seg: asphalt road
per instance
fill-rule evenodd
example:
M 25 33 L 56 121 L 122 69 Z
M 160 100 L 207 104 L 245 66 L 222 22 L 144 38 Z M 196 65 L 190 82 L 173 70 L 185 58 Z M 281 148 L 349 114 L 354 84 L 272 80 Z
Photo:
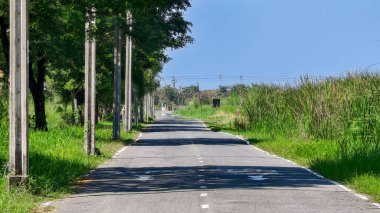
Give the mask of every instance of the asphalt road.
M 78 193 L 65 199 L 54 202 L 55 212 L 129 212 L 133 213 L 144 212 L 176 212 L 180 213 L 193 212 L 320 212 L 380 212 L 380 210 L 369 201 L 363 200 L 352 193 L 285 160 L 258 150 L 233 136 L 223 133 L 211 132 L 199 121 L 186 120 L 173 116 L 161 114 L 155 123 L 149 126 L 138 141 L 124 150 L 116 157 L 93 172 Z

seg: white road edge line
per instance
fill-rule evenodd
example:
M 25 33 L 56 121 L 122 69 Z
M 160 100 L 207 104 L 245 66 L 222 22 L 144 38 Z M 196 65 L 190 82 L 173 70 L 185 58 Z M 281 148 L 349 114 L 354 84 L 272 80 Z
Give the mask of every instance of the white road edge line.
M 141 139 L 142 135 L 141 131 L 138 136 L 133 142 L 122 148 L 118 151 L 117 151 L 113 157 L 111 158 L 113 159 L 117 157 L 124 151 L 127 149 L 133 144 L 137 142 Z
M 369 200 L 369 198 L 363 195 L 355 193 L 355 196 L 360 198 L 364 200 Z
M 274 154 L 272 154 L 257 147 L 251 144 L 249 141 L 238 135 L 235 135 L 230 133 L 222 132 L 223 133 L 237 138 L 243 141 L 248 145 L 249 145 L 255 149 L 264 153 L 287 161 L 299 167 L 304 169 L 310 173 L 322 179 L 324 179 L 332 183 L 333 184 L 338 186 L 344 190 L 348 192 L 352 192 L 355 196 L 360 198 L 364 200 L 371 200 L 367 197 L 356 193 L 351 189 L 341 184 L 331 180 L 326 179 L 325 177 L 310 169 L 299 165 L 296 163 L 292 161 L 278 156 Z M 376 203 L 371 203 L 378 208 L 380 208 L 380 204 Z M 205 125 L 205 124 L 203 121 L 199 120 L 200 121 Z

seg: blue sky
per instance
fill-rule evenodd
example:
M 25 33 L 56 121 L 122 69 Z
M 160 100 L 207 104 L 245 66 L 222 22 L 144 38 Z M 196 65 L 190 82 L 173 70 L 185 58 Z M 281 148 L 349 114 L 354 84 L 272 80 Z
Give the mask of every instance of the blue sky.
M 192 34 L 196 42 L 185 48 L 167 52 L 173 60 L 165 65 L 162 75 L 165 79 L 161 85 L 171 84 L 171 76 L 176 76 L 176 86 L 186 86 L 194 84 L 198 81 L 202 89 L 217 88 L 220 84 L 229 85 L 243 81 L 245 83 L 259 82 L 274 83 L 294 82 L 299 76 L 307 74 L 311 76 L 338 76 L 343 75 L 349 71 L 364 69 L 369 66 L 374 71 L 380 67 L 380 0 L 375 0 L 220 0 L 192 0 L 192 7 L 186 13 L 187 19 L 193 23 Z

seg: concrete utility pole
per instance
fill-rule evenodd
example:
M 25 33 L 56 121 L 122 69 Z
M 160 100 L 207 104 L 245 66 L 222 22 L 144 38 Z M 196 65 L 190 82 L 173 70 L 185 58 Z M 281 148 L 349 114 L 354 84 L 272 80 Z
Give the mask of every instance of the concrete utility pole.
M 151 95 L 151 93 L 148 94 L 148 101 L 149 99 L 148 104 L 149 117 L 152 118 L 153 118 L 152 114 L 151 105 L 152 100 Z
M 132 122 L 132 118 L 131 120 L 132 114 L 132 40 L 130 36 L 126 35 L 126 57 L 125 78 L 125 118 L 124 123 L 125 131 L 129 131 L 131 130 Z M 128 10 L 126 18 L 127 25 L 131 26 L 132 24 L 132 15 Z
M 120 27 L 117 19 L 115 19 L 115 37 L 114 58 L 114 99 L 113 120 L 113 139 L 115 140 L 119 140 L 120 138 L 120 107 L 121 85 L 121 36 Z
M 148 121 L 149 119 L 148 104 L 149 103 L 148 94 L 145 94 L 144 99 L 144 107 L 145 117 L 145 121 Z
M 151 96 L 149 92 L 147 95 L 147 108 L 148 120 L 147 118 L 148 122 L 151 117 L 152 119 L 150 107 L 151 103 Z
M 151 93 L 151 105 L 150 103 L 151 115 L 153 119 L 155 117 L 154 102 L 154 93 Z
M 93 7 L 90 12 L 87 12 L 86 17 L 87 19 L 85 25 L 86 36 L 85 45 L 85 98 L 84 121 L 84 129 L 85 133 L 84 142 L 84 149 L 87 154 L 91 155 L 95 154 L 96 141 L 95 140 L 96 112 L 95 114 L 96 102 L 96 40 L 89 35 L 90 31 L 95 28 L 96 20 L 96 11 Z
M 176 83 L 177 81 L 175 77 L 173 75 L 172 80 L 172 87 L 175 88 L 176 87 Z
M 198 94 L 198 102 L 200 109 L 200 111 L 202 111 L 202 107 L 201 96 L 201 92 L 198 80 L 197 82 Z
M 29 49 L 28 0 L 10 0 L 10 63 L 9 108 L 9 161 L 8 190 L 15 186 L 27 181 L 29 173 L 29 156 L 28 152 L 29 147 L 28 134 L 28 102 L 29 80 Z
M 149 103 L 148 107 L 149 113 L 150 118 L 153 119 L 152 106 L 152 93 L 149 93 L 148 99 L 149 97 Z
M 144 113 L 144 120 L 147 120 L 148 114 L 147 113 L 147 109 L 146 111 L 147 107 L 147 95 L 145 94 L 143 98 L 143 105 L 144 111 L 143 109 Z
M 134 96 L 133 94 L 134 104 L 133 102 L 134 106 L 134 117 L 135 125 L 137 126 L 139 121 L 138 106 L 138 99 L 137 92 L 138 94 L 136 87 L 133 91 Z

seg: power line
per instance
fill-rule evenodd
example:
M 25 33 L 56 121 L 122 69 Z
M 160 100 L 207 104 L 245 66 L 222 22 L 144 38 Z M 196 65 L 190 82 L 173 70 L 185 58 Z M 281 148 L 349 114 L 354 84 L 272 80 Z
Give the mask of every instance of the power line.
M 242 78 L 247 79 L 299 79 L 303 76 L 299 77 L 285 76 L 259 76 L 239 75 L 218 75 L 198 76 L 192 76 L 188 75 L 190 76 L 164 76 L 161 78 L 166 79 L 173 79 L 173 77 L 174 77 L 179 80 L 218 80 L 222 81 L 224 79 L 236 79 L 241 80 Z M 331 78 L 331 76 L 307 76 L 310 78 Z

